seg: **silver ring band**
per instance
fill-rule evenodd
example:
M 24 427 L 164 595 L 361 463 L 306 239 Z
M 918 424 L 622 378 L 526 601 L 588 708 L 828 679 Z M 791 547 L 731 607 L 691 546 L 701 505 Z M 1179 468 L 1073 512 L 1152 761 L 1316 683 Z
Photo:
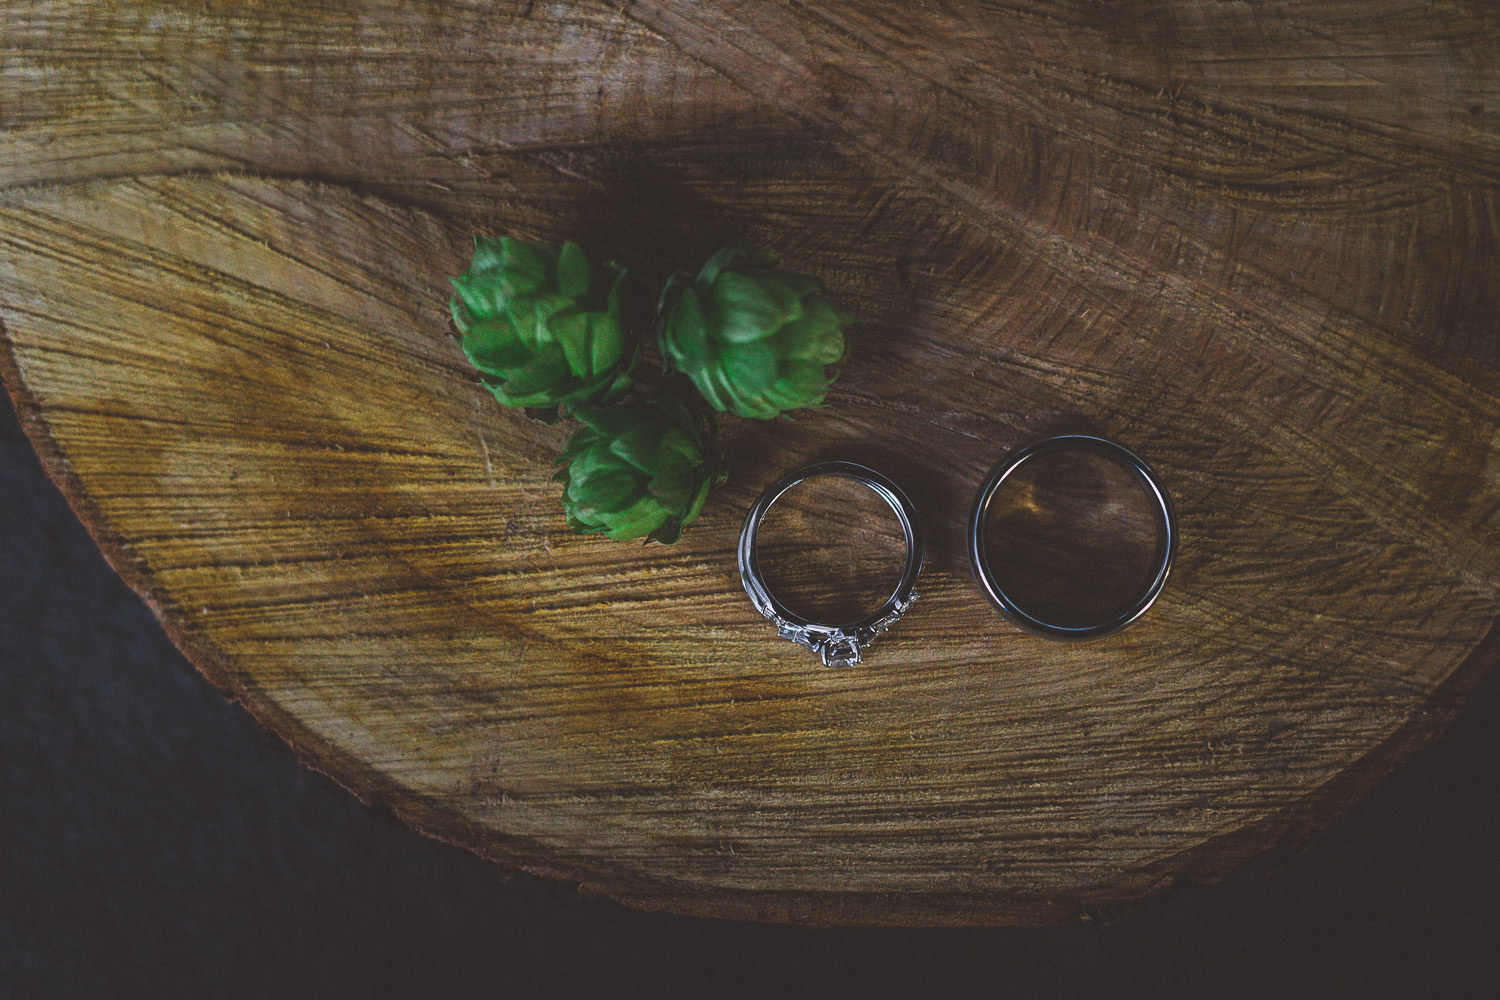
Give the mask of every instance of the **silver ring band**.
M 914 589 L 923 561 L 923 535 L 914 506 L 903 492 L 888 478 L 861 465 L 836 461 L 804 467 L 776 481 L 763 492 L 746 516 L 738 547 L 738 562 L 742 583 L 755 608 L 775 625 L 779 636 L 816 651 L 825 667 L 854 666 L 862 661 L 864 648 L 894 625 L 918 596 Z M 906 564 L 896 587 L 879 609 L 852 623 L 831 625 L 814 622 L 789 609 L 770 592 L 762 577 L 759 563 L 758 536 L 761 520 L 775 501 L 797 484 L 817 476 L 839 476 L 855 480 L 869 487 L 891 507 L 901 524 L 905 540 Z
M 970 514 L 968 529 L 969 559 L 974 578 L 994 606 L 1019 627 L 1040 636 L 1064 639 L 1089 639 L 1105 636 L 1125 627 L 1146 612 L 1161 593 L 1175 557 L 1179 534 L 1174 509 L 1167 491 L 1155 472 L 1139 456 L 1110 440 L 1089 435 L 1059 435 L 1022 447 L 993 468 L 981 486 Z M 1025 463 L 1039 457 L 1070 450 L 1095 451 L 1133 473 L 1152 502 L 1157 531 L 1155 553 L 1149 582 L 1129 606 L 1112 618 L 1082 625 L 1066 625 L 1045 621 L 1022 609 L 999 583 L 985 544 L 985 529 L 992 504 L 1007 479 Z

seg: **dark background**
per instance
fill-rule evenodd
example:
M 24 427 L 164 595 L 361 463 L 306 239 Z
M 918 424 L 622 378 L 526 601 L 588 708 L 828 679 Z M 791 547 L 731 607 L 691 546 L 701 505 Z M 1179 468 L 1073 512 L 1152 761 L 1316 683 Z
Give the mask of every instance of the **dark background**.
M 713 921 L 637 911 L 526 876 L 510 877 L 463 851 L 427 840 L 298 763 L 284 746 L 201 678 L 167 640 L 153 616 L 109 568 L 41 469 L 6 397 L 0 399 L 0 906 L 0 998 L 155 996 L 369 997 L 898 996 L 1500 996 L 1500 675 L 1488 680 L 1458 722 L 1299 855 L 1258 862 L 1212 886 L 1186 887 L 1113 920 L 1062 927 L 954 930 L 826 930 Z

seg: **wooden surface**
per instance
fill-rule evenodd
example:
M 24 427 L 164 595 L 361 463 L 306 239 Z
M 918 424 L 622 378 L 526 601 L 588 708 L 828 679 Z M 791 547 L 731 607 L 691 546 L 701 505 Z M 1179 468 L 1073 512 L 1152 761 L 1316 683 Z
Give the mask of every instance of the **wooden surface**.
M 1484 2 L 1153 3 L 584 3 L 7 4 L 0 81 L 0 312 L 5 380 L 45 461 L 113 561 L 198 665 L 315 765 L 434 835 L 631 902 L 697 913 L 839 923 L 946 923 L 1073 919 L 1298 842 L 1438 728 L 1496 656 L 1500 582 L 1500 14 Z M 559 513 L 548 461 L 567 433 L 497 410 L 446 335 L 445 290 L 475 231 L 577 241 L 659 278 L 744 235 L 817 275 L 867 320 L 828 409 L 769 424 L 723 421 L 733 472 L 680 545 L 640 547 L 572 536 Z M 1061 646 L 1013 630 L 978 597 L 963 560 L 962 521 L 983 472 L 1007 450 L 1058 429 L 1100 432 L 1141 452 L 1170 485 L 1183 523 L 1179 564 L 1158 606 L 1119 637 Z M 929 531 L 920 603 L 858 670 L 832 671 L 773 635 L 738 587 L 733 551 L 742 514 L 765 483 L 800 463 L 830 457 L 873 463 L 911 491 Z

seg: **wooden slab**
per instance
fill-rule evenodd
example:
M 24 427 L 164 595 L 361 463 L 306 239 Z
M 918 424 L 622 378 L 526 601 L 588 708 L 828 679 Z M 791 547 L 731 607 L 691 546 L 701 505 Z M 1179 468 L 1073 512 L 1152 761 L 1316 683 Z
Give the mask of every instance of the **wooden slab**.
M 1235 4 L 575 3 L 474 6 L 442 4 L 2 4 L 10 51 L 0 75 L 0 367 L 38 449 L 101 545 L 199 667 L 319 767 L 433 835 L 636 904 L 712 915 L 839 923 L 968 923 L 1074 919 L 1301 841 L 1439 727 L 1496 657 L 1500 580 L 1500 18 L 1489 5 L 1324 0 L 1285 8 Z M 567 433 L 500 410 L 473 381 L 447 333 L 445 290 L 476 230 L 579 242 L 659 279 L 744 236 L 818 275 L 866 320 L 828 408 L 769 423 L 722 422 L 733 473 L 679 546 L 639 546 L 573 536 L 560 517 L 548 463 Z M 1158 606 L 1122 635 L 1064 646 L 1018 633 L 991 611 L 967 578 L 962 523 L 981 476 L 1007 450 L 1060 429 L 1100 432 L 1141 452 L 1170 485 L 1183 523 L 1179 564 Z M 774 636 L 740 591 L 733 555 L 741 518 L 762 486 L 800 463 L 834 457 L 874 464 L 912 492 L 930 536 L 921 601 L 859 669 L 833 672 Z

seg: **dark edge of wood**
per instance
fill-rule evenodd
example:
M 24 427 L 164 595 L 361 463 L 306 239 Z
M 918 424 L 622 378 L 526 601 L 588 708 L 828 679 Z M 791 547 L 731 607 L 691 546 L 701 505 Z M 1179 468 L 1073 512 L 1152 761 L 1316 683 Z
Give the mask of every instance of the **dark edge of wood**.
M 114 570 L 156 616 L 167 636 L 209 683 L 242 707 L 287 745 L 300 763 L 326 776 L 367 806 L 382 806 L 427 837 L 462 848 L 512 874 L 523 872 L 574 886 L 581 893 L 603 896 L 630 906 L 706 918 L 828 926 L 941 927 L 1056 924 L 1117 918 L 1149 901 L 1199 885 L 1210 885 L 1252 862 L 1268 870 L 1305 849 L 1317 835 L 1459 715 L 1479 682 L 1500 658 L 1500 622 L 1401 727 L 1379 745 L 1291 805 L 1255 823 L 1129 871 L 1113 886 L 1088 888 L 1070 897 L 981 894 L 850 894 L 706 889 L 700 886 L 626 876 L 567 857 L 526 838 L 496 835 L 428 797 L 395 787 L 373 769 L 307 730 L 300 721 L 264 700 L 229 667 L 229 657 L 191 625 L 192 620 L 157 583 L 153 569 L 113 527 L 77 477 L 42 414 L 42 408 L 21 375 L 14 345 L 0 320 L 0 380 L 7 386 L 22 426 L 45 470 Z

